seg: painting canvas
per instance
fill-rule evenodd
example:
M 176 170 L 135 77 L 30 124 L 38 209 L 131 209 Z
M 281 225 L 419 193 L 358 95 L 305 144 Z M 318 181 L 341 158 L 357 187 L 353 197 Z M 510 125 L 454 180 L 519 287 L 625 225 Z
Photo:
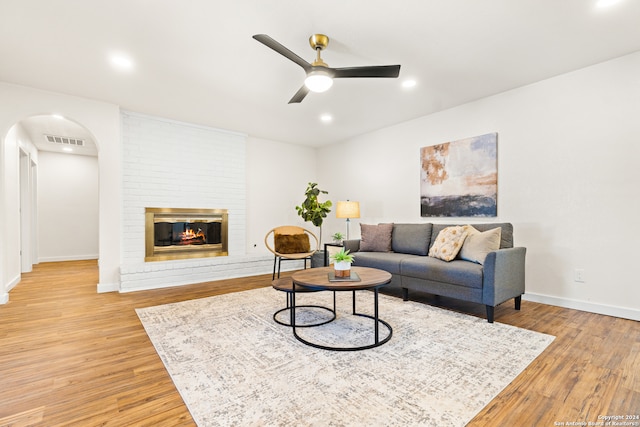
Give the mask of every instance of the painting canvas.
M 483 135 L 421 148 L 421 217 L 497 217 L 497 132 Z

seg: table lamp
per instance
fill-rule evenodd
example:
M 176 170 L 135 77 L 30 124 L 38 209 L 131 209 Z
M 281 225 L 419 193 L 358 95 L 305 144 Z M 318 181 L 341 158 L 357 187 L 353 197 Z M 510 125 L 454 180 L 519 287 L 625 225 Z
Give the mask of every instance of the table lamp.
M 336 218 L 346 218 L 347 236 L 347 241 L 349 238 L 349 224 L 351 218 L 360 218 L 360 209 L 359 202 L 352 201 L 346 200 L 348 201 L 338 201 L 336 208 Z

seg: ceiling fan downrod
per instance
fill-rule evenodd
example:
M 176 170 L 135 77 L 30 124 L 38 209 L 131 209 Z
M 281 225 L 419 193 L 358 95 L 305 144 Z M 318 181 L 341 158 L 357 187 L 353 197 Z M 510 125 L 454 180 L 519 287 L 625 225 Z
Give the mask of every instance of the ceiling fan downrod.
M 329 37 L 323 34 L 314 34 L 309 38 L 309 42 L 312 48 L 316 51 L 317 55 L 316 60 L 311 64 L 314 66 L 319 66 L 328 67 L 328 65 L 322 60 L 321 55 L 321 51 L 327 47 L 329 42 Z

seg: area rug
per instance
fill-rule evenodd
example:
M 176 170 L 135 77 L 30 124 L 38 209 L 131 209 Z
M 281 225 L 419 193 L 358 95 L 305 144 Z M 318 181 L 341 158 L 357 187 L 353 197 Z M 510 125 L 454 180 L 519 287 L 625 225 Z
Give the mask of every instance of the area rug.
M 464 426 L 540 354 L 554 340 L 551 336 L 438 308 L 380 294 L 380 317 L 394 327 L 390 341 L 380 347 L 356 352 L 330 351 L 307 346 L 294 338 L 291 328 L 274 322 L 273 313 L 285 306 L 285 294 L 270 287 L 136 310 L 140 320 L 197 424 L 203 426 Z M 328 345 L 362 345 L 373 339 L 373 320 L 351 315 L 351 292 L 337 292 L 337 318 L 326 325 L 297 329 L 306 339 Z M 332 307 L 332 292 L 299 294 L 297 304 Z M 297 324 L 313 323 L 330 314 L 325 310 L 309 308 L 296 310 Z M 373 309 L 373 292 L 360 290 L 357 294 L 357 311 L 370 314 Z M 279 320 L 286 322 L 288 317 L 285 311 Z M 389 332 L 382 326 L 381 339 Z

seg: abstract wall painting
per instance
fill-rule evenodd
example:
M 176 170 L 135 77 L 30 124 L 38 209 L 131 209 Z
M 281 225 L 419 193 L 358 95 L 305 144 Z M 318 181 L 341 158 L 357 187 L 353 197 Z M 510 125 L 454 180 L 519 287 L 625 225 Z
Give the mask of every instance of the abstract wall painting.
M 421 148 L 421 217 L 497 217 L 497 132 L 483 135 Z

